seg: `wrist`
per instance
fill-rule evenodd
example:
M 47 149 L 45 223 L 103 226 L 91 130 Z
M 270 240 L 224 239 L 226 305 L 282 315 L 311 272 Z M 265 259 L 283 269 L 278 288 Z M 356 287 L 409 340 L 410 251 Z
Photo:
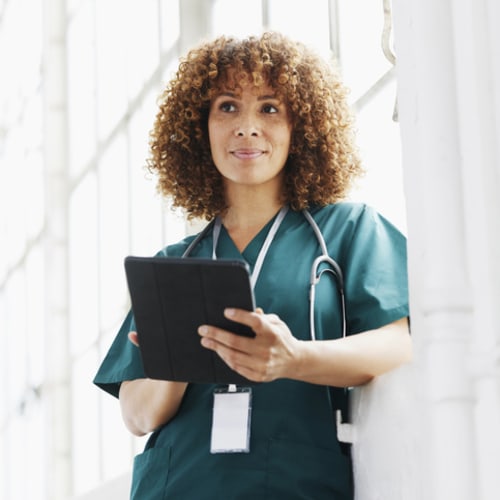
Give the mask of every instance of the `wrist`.
M 293 362 L 291 363 L 289 376 L 288 378 L 296 380 L 305 380 L 307 377 L 307 371 L 310 364 L 309 360 L 310 358 L 310 345 L 311 341 L 296 340 L 295 345 L 293 356 Z

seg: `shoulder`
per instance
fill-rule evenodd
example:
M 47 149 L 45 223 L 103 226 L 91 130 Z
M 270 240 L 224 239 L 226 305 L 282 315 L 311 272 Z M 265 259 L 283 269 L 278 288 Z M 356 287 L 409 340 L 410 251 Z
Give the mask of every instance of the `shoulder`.
M 199 232 L 199 233 L 187 236 L 183 239 L 176 243 L 168 245 L 158 252 L 156 255 L 162 257 L 181 257 L 192 243 L 197 239 L 196 250 L 193 249 L 192 254 L 190 251 L 190 256 L 194 256 L 203 252 L 207 244 L 205 235 L 209 234 L 212 224 L 209 223 L 206 227 Z
M 310 211 L 315 217 L 322 218 L 329 218 L 333 217 L 338 218 L 356 218 L 368 211 L 374 210 L 364 203 L 356 202 L 339 202 L 320 207 L 313 207 Z
M 392 232 L 400 232 L 393 224 L 373 207 L 364 203 L 358 202 L 342 202 L 321 207 L 314 208 L 310 210 L 318 224 L 326 224 L 326 226 L 335 226 L 336 228 L 340 225 L 347 229 L 355 231 L 362 229 L 366 230 L 369 227 L 374 227 L 381 226 Z
M 372 252 L 377 248 L 385 250 L 389 247 L 393 247 L 404 253 L 406 244 L 406 238 L 396 227 L 372 207 L 364 203 L 348 202 L 343 202 L 311 210 L 311 214 L 318 225 L 328 245 L 334 253 L 338 252 L 338 256 L 347 259 L 350 254 L 362 252 Z
M 178 242 L 169 245 L 160 250 L 157 254 L 157 256 L 164 257 L 180 257 L 185 251 L 189 245 L 194 239 L 197 235 L 192 235 L 185 238 Z
M 342 229 L 342 232 L 347 231 L 355 230 L 360 220 L 371 219 L 376 218 L 377 213 L 374 209 L 363 203 L 353 202 L 341 202 L 320 207 L 314 207 L 309 211 L 322 230 L 327 231 L 331 230 L 337 232 Z

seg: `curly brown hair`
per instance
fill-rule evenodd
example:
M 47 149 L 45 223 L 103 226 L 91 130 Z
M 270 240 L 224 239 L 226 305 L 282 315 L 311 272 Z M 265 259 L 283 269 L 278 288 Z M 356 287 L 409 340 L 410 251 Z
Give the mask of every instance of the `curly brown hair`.
M 292 123 L 291 147 L 285 168 L 283 200 L 297 211 L 313 205 L 321 206 L 339 201 L 345 197 L 356 177 L 363 172 L 355 145 L 353 121 L 346 99 L 347 91 L 333 68 L 306 46 L 277 33 L 268 32 L 259 37 L 253 36 L 243 40 L 222 36 L 191 50 L 181 62 L 176 74 L 160 97 L 159 108 L 151 135 L 151 154 L 147 162 L 149 170 L 158 176 L 158 189 L 161 194 L 172 197 L 174 207 L 184 207 L 189 218 L 198 217 L 210 219 L 226 210 L 222 178 L 212 161 L 208 133 L 208 117 L 211 101 L 223 88 L 239 86 L 249 78 L 255 86 L 268 85 L 274 89 L 278 97 L 286 103 Z

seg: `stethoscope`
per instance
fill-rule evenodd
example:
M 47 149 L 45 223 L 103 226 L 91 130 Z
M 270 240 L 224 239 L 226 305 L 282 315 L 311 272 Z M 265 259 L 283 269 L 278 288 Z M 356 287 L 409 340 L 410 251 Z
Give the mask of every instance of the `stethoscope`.
M 330 273 L 334 277 L 337 284 L 340 302 L 342 338 L 346 337 L 346 310 L 343 275 L 340 267 L 334 259 L 329 256 L 324 238 L 318 225 L 308 210 L 304 209 L 302 213 L 313 230 L 321 250 L 321 255 L 315 258 L 312 264 L 310 274 L 309 305 L 309 320 L 311 339 L 316 341 L 315 322 L 315 289 L 324 273 Z M 343 413 L 348 412 L 348 404 L 334 404 L 333 388 L 327 388 L 328 400 L 336 419 L 337 437 L 341 443 L 352 443 L 352 431 L 351 424 L 347 423 L 348 417 Z M 264 258 L 271 243 L 278 229 L 288 210 L 288 206 L 284 206 L 277 215 L 272 225 L 260 251 L 251 276 L 251 284 L 253 289 L 260 273 Z M 220 216 L 210 222 L 193 240 L 182 255 L 183 258 L 189 256 L 193 250 L 207 234 L 213 228 L 213 239 L 212 258 L 217 259 L 216 250 L 217 244 L 222 225 Z M 335 388 L 343 394 L 344 401 L 347 401 L 348 388 Z
M 316 287 L 324 273 L 330 273 L 335 279 L 339 293 L 341 316 L 341 325 L 342 337 L 346 337 L 346 311 L 343 274 L 340 267 L 334 259 L 329 256 L 324 238 L 318 225 L 307 209 L 303 209 L 302 213 L 313 230 L 321 250 L 321 255 L 315 258 L 312 264 L 310 274 L 309 303 L 309 322 L 311 339 L 316 341 L 315 320 L 315 291 Z M 278 228 L 285 216 L 288 210 L 288 206 L 284 206 L 277 215 L 257 259 L 251 278 L 252 289 L 257 280 L 264 258 Z M 194 249 L 207 234 L 213 228 L 213 241 L 212 258 L 216 259 L 216 248 L 221 228 L 221 221 L 219 216 L 210 222 L 196 237 L 189 245 L 181 257 L 188 257 Z

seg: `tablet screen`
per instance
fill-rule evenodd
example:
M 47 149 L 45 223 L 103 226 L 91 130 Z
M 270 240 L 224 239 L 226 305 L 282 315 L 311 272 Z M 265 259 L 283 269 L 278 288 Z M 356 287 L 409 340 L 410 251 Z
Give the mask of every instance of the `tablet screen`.
M 216 353 L 201 346 L 197 329 L 202 323 L 217 326 L 239 335 L 254 336 L 253 331 L 244 325 L 230 321 L 222 313 L 229 306 L 253 311 L 255 307 L 248 266 L 244 261 L 188 258 L 150 257 L 129 257 L 125 258 L 125 270 L 139 339 L 141 355 L 146 375 L 150 378 L 189 382 L 220 383 L 249 383 L 246 379 L 229 368 Z

